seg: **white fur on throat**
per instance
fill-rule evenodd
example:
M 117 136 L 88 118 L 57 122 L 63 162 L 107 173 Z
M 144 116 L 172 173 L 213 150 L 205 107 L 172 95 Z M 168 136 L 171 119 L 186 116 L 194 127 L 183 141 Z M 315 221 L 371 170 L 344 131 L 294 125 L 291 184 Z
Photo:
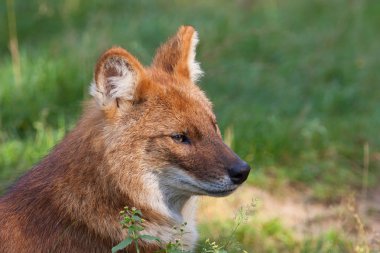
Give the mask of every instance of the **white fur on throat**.
M 188 64 L 190 75 L 190 77 L 193 82 L 197 82 L 203 76 L 203 72 L 200 66 L 200 63 L 195 60 L 196 52 L 196 47 L 199 41 L 198 35 L 199 34 L 195 31 L 192 36 L 190 50 L 188 58 Z
M 186 221 L 188 225 L 184 228 L 185 232 L 180 242 L 186 247 L 186 250 L 193 250 L 197 239 L 196 222 L 195 222 L 197 195 L 208 195 L 223 196 L 228 194 L 237 188 L 228 176 L 220 177 L 210 181 L 203 181 L 195 178 L 182 169 L 175 167 L 171 167 L 153 171 L 149 170 L 144 172 L 143 181 L 143 189 L 140 190 L 141 203 L 148 206 L 162 215 L 170 219 L 172 223 L 178 226 Z M 174 230 L 171 224 L 164 225 L 160 224 L 150 223 L 145 226 L 145 232 L 149 234 L 161 238 L 165 243 L 172 242 L 178 238 L 178 230 Z
M 127 66 L 126 63 L 119 59 L 111 60 L 107 64 L 106 68 L 112 68 L 116 71 L 117 75 L 106 78 L 100 78 L 101 81 L 97 84 L 93 81 L 90 86 L 90 95 L 94 97 L 98 104 L 103 107 L 108 105 L 117 98 L 121 98 L 127 100 L 131 100 L 133 99 L 137 81 L 137 77 L 136 73 Z
M 198 197 L 185 194 L 177 189 L 171 187 L 162 181 L 160 174 L 152 173 L 146 173 L 143 180 L 145 187 L 144 196 L 141 196 L 146 204 L 156 211 L 168 218 L 178 227 L 185 222 L 188 224 L 184 227 L 185 232 L 181 238 L 181 242 L 186 249 L 191 251 L 194 247 L 198 237 L 196 229 L 195 219 L 197 202 Z M 179 239 L 179 231 L 172 228 L 174 226 L 169 224 L 167 226 L 157 225 L 150 223 L 145 228 L 144 232 L 151 235 L 158 237 L 163 241 L 167 243 L 172 242 L 176 239 Z
M 149 172 L 144 175 L 143 180 L 145 186 L 146 196 L 142 196 L 147 204 L 153 209 L 159 212 L 165 216 L 174 220 L 178 223 L 187 222 L 189 223 L 194 216 L 196 211 L 196 207 L 195 202 L 191 202 L 195 205 L 187 205 L 193 197 L 187 192 L 183 192 L 177 188 L 172 187 L 172 183 L 166 182 L 166 173 L 153 173 Z M 190 210 L 185 210 L 186 207 Z

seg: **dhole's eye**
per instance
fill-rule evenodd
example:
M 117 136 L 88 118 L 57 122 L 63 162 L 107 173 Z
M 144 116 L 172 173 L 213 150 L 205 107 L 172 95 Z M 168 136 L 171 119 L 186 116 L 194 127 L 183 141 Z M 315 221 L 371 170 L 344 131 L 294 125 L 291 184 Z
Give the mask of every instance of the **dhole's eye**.
M 180 133 L 176 133 L 172 135 L 171 134 L 171 138 L 177 142 L 186 144 L 190 144 L 190 139 L 184 134 Z

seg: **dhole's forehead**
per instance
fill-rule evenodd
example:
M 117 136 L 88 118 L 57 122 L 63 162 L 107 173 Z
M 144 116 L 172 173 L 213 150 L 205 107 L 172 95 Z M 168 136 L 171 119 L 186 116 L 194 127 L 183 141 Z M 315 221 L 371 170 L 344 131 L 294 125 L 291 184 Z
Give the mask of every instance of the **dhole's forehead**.
M 214 121 L 215 117 L 212 110 L 212 103 L 208 99 L 203 91 L 196 85 L 187 79 L 181 78 L 158 71 L 154 70 L 149 72 L 149 82 L 158 89 L 158 93 L 159 103 L 166 104 L 170 109 L 191 114 L 193 112 L 209 115 L 207 116 L 211 117 Z
M 161 84 L 161 91 L 145 105 L 150 108 L 147 112 L 145 124 L 147 131 L 155 130 L 155 134 L 159 133 L 168 134 L 175 132 L 185 132 L 200 137 L 204 135 L 208 135 L 207 132 L 214 131 L 215 125 L 215 116 L 212 111 L 211 104 L 200 90 L 191 92 L 184 87 L 183 88 L 169 87 L 172 85 L 167 85 L 164 88 Z
M 165 105 L 166 109 L 170 110 L 173 113 L 194 119 L 201 118 L 210 118 L 211 121 L 215 121 L 215 116 L 212 110 L 212 105 L 203 92 L 199 88 L 194 85 L 191 86 L 187 84 L 179 87 L 175 87 L 166 84 L 166 87 L 164 87 L 164 92 L 162 92 L 158 98 L 158 103 Z

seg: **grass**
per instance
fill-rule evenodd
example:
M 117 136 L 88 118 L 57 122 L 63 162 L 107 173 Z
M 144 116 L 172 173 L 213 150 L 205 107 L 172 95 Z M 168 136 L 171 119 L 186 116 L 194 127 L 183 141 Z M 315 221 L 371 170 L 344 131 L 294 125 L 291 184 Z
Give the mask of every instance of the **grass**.
M 248 182 L 273 192 L 280 192 L 283 187 L 295 187 L 299 189 L 311 189 L 313 198 L 327 202 L 336 201 L 353 189 L 360 190 L 363 184 L 363 147 L 368 145 L 370 150 L 368 186 L 373 187 L 379 179 L 380 163 L 377 158 L 380 151 L 380 90 L 378 86 L 380 79 L 378 68 L 380 64 L 379 1 L 310 0 L 258 1 L 157 1 L 78 1 L 74 0 L 54 1 L 43 0 L 15 1 L 14 13 L 17 23 L 17 34 L 20 52 L 20 81 L 15 78 L 9 47 L 9 32 L 0 32 L 0 193 L 4 191 L 16 178 L 38 161 L 72 128 L 80 114 L 82 101 L 88 97 L 88 89 L 95 61 L 102 51 L 113 45 L 122 45 L 148 65 L 155 48 L 183 24 L 192 24 L 199 32 L 201 41 L 199 47 L 198 57 L 206 73 L 200 84 L 213 102 L 222 131 L 228 129 L 233 135 L 232 145 L 238 154 L 248 161 L 254 169 Z M 255 228 L 247 228 L 246 233 L 254 234 L 247 245 L 273 240 L 274 236 Z M 8 31 L 7 8 L 4 0 L 0 4 L 0 31 Z M 285 248 L 291 249 L 300 243 L 291 241 Z M 321 240 L 334 237 L 334 232 L 328 232 Z M 312 247 L 316 241 L 305 242 L 303 247 Z M 285 252 L 280 248 L 274 248 L 272 252 Z M 275 240 L 273 245 L 282 244 Z
M 287 228 L 277 219 L 269 220 L 265 222 L 255 219 L 239 228 L 234 236 L 234 248 L 228 251 L 230 253 L 241 253 L 243 248 L 250 252 L 281 252 L 298 253 L 321 252 L 354 252 L 353 248 L 353 243 L 343 236 L 341 231 L 326 231 L 318 237 L 305 236 L 304 238 L 300 239 L 294 236 L 293 231 Z M 210 237 L 214 240 L 221 242 L 226 239 L 220 235 L 229 234 L 232 226 L 232 222 L 222 223 L 217 221 L 210 224 L 201 224 L 200 229 L 200 233 L 204 236 Z M 201 242 L 197 249 L 205 248 L 205 244 Z M 218 235 L 216 237 L 212 235 Z

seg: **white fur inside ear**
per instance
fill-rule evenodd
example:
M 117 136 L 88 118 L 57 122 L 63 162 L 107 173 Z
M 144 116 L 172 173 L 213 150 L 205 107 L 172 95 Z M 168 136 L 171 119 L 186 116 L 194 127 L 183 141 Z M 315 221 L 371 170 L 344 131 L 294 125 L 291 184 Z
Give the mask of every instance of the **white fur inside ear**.
M 95 81 L 91 83 L 90 90 L 90 95 L 94 97 L 97 102 L 100 106 L 106 106 L 108 105 L 117 98 L 121 98 L 127 100 L 131 100 L 133 99 L 137 81 L 137 76 L 135 72 L 130 69 L 125 63 L 120 61 L 119 59 L 115 60 L 111 59 L 104 68 L 108 69 L 112 68 L 116 74 L 116 75 L 105 77 L 107 78 L 101 78 L 102 82 L 96 84 Z
M 188 63 L 190 75 L 190 77 L 193 82 L 197 82 L 203 75 L 203 72 L 200 66 L 200 63 L 195 60 L 196 52 L 196 47 L 199 41 L 198 34 L 199 33 L 195 32 L 194 33 L 192 37 L 190 50 L 188 59 Z

